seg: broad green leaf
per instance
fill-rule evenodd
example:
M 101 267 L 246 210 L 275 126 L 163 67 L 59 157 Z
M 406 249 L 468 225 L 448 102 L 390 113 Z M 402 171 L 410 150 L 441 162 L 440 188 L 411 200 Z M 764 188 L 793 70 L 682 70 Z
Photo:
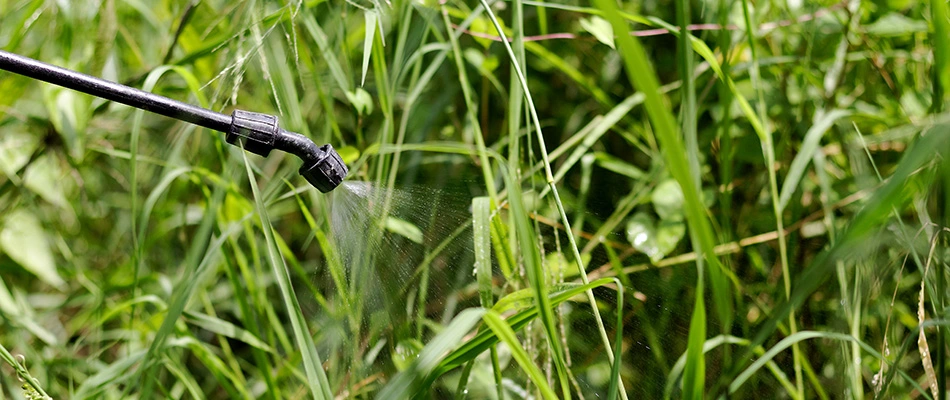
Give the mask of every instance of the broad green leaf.
M 651 216 L 641 212 L 631 217 L 627 224 L 626 230 L 627 238 L 634 248 L 646 254 L 654 263 L 659 261 L 675 249 L 681 239 L 685 236 L 686 226 L 682 221 L 668 220 L 662 220 L 657 224 Z
M 373 113 L 374 107 L 373 99 L 368 92 L 361 88 L 356 88 L 353 92 L 348 91 L 345 93 L 346 97 L 360 116 L 365 116 Z
M 396 344 L 394 352 L 392 356 L 392 361 L 398 372 L 404 371 L 408 369 L 418 356 L 420 351 L 424 348 L 424 344 L 417 340 L 411 338 L 409 339 L 403 340 Z
M 684 198 L 682 190 L 676 180 L 671 179 L 667 179 L 656 186 L 651 195 L 651 200 L 656 212 L 663 220 L 681 221 L 685 218 L 683 209 L 684 203 Z
M 592 16 L 589 18 L 581 18 L 580 23 L 581 27 L 586 31 L 592 34 L 597 40 L 613 49 L 615 45 L 612 27 L 608 21 L 598 16 Z
M 16 172 L 28 162 L 33 152 L 40 146 L 42 138 L 38 136 L 5 127 L 0 142 L 0 167 L 8 178 L 12 177 Z
M 672 252 L 685 235 L 686 231 L 686 225 L 681 221 L 661 220 L 656 229 L 656 246 L 658 250 L 664 257 Z
M 85 151 L 85 130 L 90 114 L 89 106 L 90 102 L 89 98 L 82 94 L 68 89 L 50 85 L 43 85 L 44 102 L 49 116 L 49 121 L 55 128 L 56 132 L 60 134 L 66 146 L 69 156 L 75 160 L 81 160 Z
M 52 251 L 47 240 L 46 233 L 38 219 L 31 212 L 20 209 L 8 214 L 3 220 L 3 226 L 0 232 L 0 248 L 12 259 L 45 282 L 60 289 L 65 288 L 65 282 L 58 273 Z
M 474 38 L 476 42 L 486 49 L 492 45 L 493 40 L 482 36 L 492 36 L 497 37 L 498 33 L 492 23 L 487 18 L 476 18 L 472 23 L 469 29 L 471 32 L 475 33 Z
M 490 73 L 496 70 L 499 66 L 500 62 L 497 56 L 490 54 L 486 56 L 483 52 L 479 51 L 474 48 L 466 48 L 463 53 L 466 60 L 468 62 L 477 68 L 486 72 Z
M 928 26 L 925 20 L 912 19 L 900 13 L 890 13 L 874 22 L 865 26 L 865 32 L 869 35 L 883 37 L 889 37 L 914 34 L 915 33 L 923 33 L 928 31 Z
M 343 146 L 343 147 L 335 149 L 342 159 L 345 164 L 349 165 L 353 163 L 360 158 L 360 151 L 356 147 L 350 146 Z
M 69 205 L 64 190 L 65 183 L 63 179 L 63 173 L 54 156 L 50 154 L 46 154 L 38 159 L 29 166 L 23 178 L 25 186 L 53 205 L 66 209 Z

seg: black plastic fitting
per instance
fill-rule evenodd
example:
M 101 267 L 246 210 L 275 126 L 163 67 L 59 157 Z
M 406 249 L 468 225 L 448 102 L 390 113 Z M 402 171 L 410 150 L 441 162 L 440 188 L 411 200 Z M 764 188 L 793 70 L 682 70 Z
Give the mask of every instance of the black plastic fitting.
M 306 137 L 300 134 L 280 129 L 276 116 L 239 110 L 235 110 L 232 114 L 232 122 L 226 137 L 226 141 L 233 145 L 243 144 L 245 150 L 264 156 L 268 155 L 271 150 L 276 149 L 293 154 L 301 158 L 304 162 L 299 171 L 310 184 L 325 194 L 340 185 L 348 172 L 348 169 L 340 156 L 329 144 L 319 147 Z
M 322 192 L 327 193 L 340 185 L 347 174 L 348 169 L 340 156 L 329 144 L 319 147 L 305 136 L 281 129 L 276 116 L 239 110 L 234 111 L 230 116 L 102 79 L 48 64 L 26 57 L 0 50 L 0 69 L 61 86 L 78 91 L 226 133 L 226 141 L 233 145 L 243 145 L 244 149 L 265 157 L 275 148 L 299 156 L 304 162 L 299 172 L 312 185 Z
M 232 114 L 232 121 L 226 136 L 227 143 L 240 147 L 242 141 L 244 149 L 253 153 L 266 157 L 274 147 L 275 140 L 278 135 L 280 130 L 277 117 L 270 115 L 239 110 L 235 110 Z

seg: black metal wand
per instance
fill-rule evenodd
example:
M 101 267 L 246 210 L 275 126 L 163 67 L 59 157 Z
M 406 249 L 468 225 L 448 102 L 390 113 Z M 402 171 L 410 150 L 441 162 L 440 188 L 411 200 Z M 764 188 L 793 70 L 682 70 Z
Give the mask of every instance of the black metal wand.
M 337 187 L 348 173 L 348 169 L 337 152 L 328 144 L 319 147 L 303 135 L 281 129 L 276 116 L 239 110 L 235 110 L 230 116 L 123 85 L 45 63 L 26 57 L 0 50 L 0 69 L 148 111 L 225 133 L 227 142 L 233 145 L 242 144 L 246 150 L 266 157 L 273 148 L 299 156 L 304 162 L 299 171 L 311 185 L 326 193 Z

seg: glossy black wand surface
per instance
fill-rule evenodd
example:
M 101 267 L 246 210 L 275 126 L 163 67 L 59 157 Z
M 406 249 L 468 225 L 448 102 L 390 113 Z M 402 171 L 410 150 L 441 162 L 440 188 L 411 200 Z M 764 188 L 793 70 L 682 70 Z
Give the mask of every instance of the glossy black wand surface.
M 233 145 L 243 145 L 246 150 L 266 157 L 273 148 L 296 155 L 304 161 L 299 171 L 309 183 L 324 193 L 331 191 L 339 185 L 348 173 L 348 169 L 336 151 L 328 144 L 319 147 L 303 135 L 281 129 L 276 116 L 238 110 L 229 115 L 223 114 L 123 85 L 45 63 L 26 57 L 0 50 L 0 69 L 57 85 L 222 132 L 226 133 L 226 141 Z

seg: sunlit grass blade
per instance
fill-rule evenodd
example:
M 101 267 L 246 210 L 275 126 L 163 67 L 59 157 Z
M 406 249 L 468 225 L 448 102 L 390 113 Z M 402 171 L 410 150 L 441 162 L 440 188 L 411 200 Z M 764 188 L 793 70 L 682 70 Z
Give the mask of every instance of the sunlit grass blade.
M 449 371 L 458 367 L 476 357 L 492 346 L 499 342 L 493 331 L 487 330 L 479 333 L 443 359 L 426 380 L 424 384 L 429 385 L 436 379 Z M 606 285 L 614 281 L 610 278 L 601 278 L 588 284 L 574 285 L 560 291 L 551 291 L 550 302 L 552 306 L 557 306 L 573 297 L 592 289 Z M 533 301 L 527 302 L 516 302 L 519 311 L 505 320 L 515 332 L 522 329 L 538 315 L 539 308 Z M 501 298 L 493 311 L 501 313 L 499 306 L 503 303 L 513 303 Z M 523 298 L 534 299 L 530 293 L 530 289 L 526 289 Z
M 273 235 L 272 226 L 267 215 L 267 211 L 258 189 L 256 181 L 245 151 L 243 154 L 245 166 L 261 223 L 261 228 L 265 237 L 268 261 L 279 287 L 282 299 L 284 303 L 292 325 L 297 348 L 301 353 L 306 373 L 307 384 L 314 399 L 333 399 L 328 380 L 307 325 L 303 315 L 291 282 L 290 272 L 281 256 Z

